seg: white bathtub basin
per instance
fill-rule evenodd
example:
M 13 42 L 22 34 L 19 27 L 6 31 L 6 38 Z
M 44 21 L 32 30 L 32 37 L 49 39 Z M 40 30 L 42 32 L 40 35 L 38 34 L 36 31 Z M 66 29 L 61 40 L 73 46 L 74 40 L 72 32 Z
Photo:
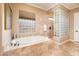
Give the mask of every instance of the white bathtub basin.
M 36 44 L 40 43 L 51 40 L 47 37 L 45 36 L 27 36 L 29 37 L 19 38 L 12 40 L 11 44 L 12 42 L 12 44 L 16 44 L 17 41 L 19 45 L 18 47 L 18 45 L 14 46 L 15 45 L 10 46 L 7 50 L 6 48 L 6 51 L 18 48 L 24 47 Z

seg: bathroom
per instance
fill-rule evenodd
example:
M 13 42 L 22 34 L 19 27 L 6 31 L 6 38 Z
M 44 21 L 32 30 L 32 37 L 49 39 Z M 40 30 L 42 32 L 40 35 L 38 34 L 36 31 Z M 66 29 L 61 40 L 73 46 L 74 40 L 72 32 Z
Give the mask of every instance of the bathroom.
M 73 26 L 71 26 L 72 22 L 71 18 L 72 18 L 70 14 L 72 14 L 72 11 L 71 11 L 63 5 L 66 5 L 64 4 L 53 4 L 56 6 L 52 6 L 49 8 L 49 6 L 54 3 L 50 3 L 45 4 L 47 7 L 49 9 L 44 8 L 41 8 L 37 6 L 40 5 L 41 7 L 41 3 L 37 4 L 33 3 L 23 3 L 25 4 L 21 3 L 5 3 L 1 5 L 4 7 L 2 8 L 3 10 L 3 12 L 2 12 L 4 16 L 2 21 L 2 46 L 3 54 L 6 55 L 11 55 L 6 52 L 11 52 L 12 55 L 12 52 L 16 51 L 18 51 L 19 54 L 23 55 L 21 51 L 23 51 L 25 48 L 26 54 L 27 52 L 29 53 L 25 55 L 31 55 L 31 53 L 34 52 L 30 49 L 36 49 L 40 50 L 42 48 L 43 53 L 44 52 L 43 56 L 44 55 L 46 51 L 47 52 L 46 56 L 47 55 L 52 55 L 52 53 L 54 53 L 49 51 L 50 49 L 52 52 L 53 47 L 53 45 L 54 45 L 56 49 L 59 49 L 59 50 L 56 51 L 59 51 L 60 50 L 60 47 L 66 43 L 73 40 L 72 37 L 74 37 L 72 32 L 70 31 L 73 31 Z M 32 54 L 35 55 L 42 55 L 42 52 L 40 54 L 38 51 L 34 53 L 38 53 L 36 54 Z M 60 55 L 62 53 L 56 52 Z M 30 52 L 27 51 L 26 50 L 28 50 L 32 51 Z M 13 55 L 15 54 L 15 56 L 17 52 L 15 52 Z M 44 44 L 42 45 L 46 47 L 42 47 L 41 45 Z M 42 2 L 42 7 L 44 4 Z M 46 5 L 48 4 L 50 5 L 48 6 Z M 46 50 L 45 52 L 44 49 Z M 40 45 L 41 47 L 40 49 Z M 52 48 L 50 48 L 51 46 Z M 32 47 L 33 46 L 35 47 Z M 30 47 L 32 48 L 29 48 Z

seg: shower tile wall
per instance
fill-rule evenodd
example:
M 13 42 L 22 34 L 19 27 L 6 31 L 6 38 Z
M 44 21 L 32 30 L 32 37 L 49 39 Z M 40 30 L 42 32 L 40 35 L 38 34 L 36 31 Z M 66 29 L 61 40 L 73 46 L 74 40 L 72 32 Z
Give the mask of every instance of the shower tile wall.
M 56 38 L 57 36 L 60 40 L 58 41 L 61 41 L 61 38 L 66 37 L 68 37 L 68 13 L 64 10 L 60 8 L 56 8 L 55 10 L 54 8 L 54 13 L 55 25 L 55 30 Z

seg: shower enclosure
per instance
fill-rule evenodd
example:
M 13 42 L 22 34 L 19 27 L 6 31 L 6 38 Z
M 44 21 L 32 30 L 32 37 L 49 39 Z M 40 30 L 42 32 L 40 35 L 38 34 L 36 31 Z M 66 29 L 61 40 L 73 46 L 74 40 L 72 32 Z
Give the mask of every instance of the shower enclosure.
M 68 37 L 68 28 L 69 22 L 68 24 L 69 20 L 68 22 L 69 18 L 68 14 L 69 16 L 69 14 L 67 10 L 65 9 L 63 8 L 65 7 L 61 8 L 61 6 L 59 6 L 53 9 L 53 10 L 55 22 L 54 21 L 54 26 L 55 38 L 57 39 L 55 39 L 57 43 L 61 43 L 61 42 L 66 40 Z

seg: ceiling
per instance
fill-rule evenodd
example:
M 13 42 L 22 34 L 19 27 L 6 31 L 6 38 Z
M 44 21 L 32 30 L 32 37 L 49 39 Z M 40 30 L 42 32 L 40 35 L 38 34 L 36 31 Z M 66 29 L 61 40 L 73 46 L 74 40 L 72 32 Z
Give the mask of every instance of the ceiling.
M 42 9 L 47 11 L 48 10 L 52 8 L 58 4 L 56 3 L 30 3 L 28 4 L 38 8 Z M 59 3 L 62 5 L 69 9 L 69 10 L 79 7 L 79 3 Z

